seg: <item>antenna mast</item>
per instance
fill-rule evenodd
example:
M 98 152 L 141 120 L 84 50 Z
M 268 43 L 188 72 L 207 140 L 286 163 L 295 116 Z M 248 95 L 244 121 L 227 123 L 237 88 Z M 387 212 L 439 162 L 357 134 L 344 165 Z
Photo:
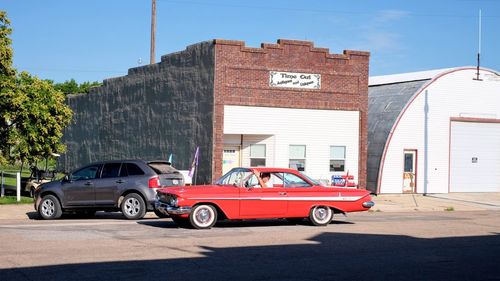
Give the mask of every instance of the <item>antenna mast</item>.
M 482 12 L 480 8 L 479 13 L 479 31 L 478 44 L 477 63 L 477 67 L 476 78 L 473 80 L 482 80 L 479 78 L 480 72 L 479 73 L 480 68 L 480 62 L 481 44 L 482 39 L 481 37 L 482 29 L 481 31 L 482 19 Z

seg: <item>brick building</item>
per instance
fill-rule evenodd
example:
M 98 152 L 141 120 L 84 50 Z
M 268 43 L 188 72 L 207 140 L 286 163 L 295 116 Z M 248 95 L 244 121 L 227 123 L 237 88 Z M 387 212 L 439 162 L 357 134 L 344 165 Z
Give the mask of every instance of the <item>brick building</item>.
M 122 158 L 166 159 L 170 153 L 174 153 L 174 165 L 180 169 L 188 169 L 196 146 L 200 146 L 201 156 L 197 183 L 210 182 L 234 166 L 267 166 L 294 167 L 317 179 L 330 179 L 332 175 L 349 173 L 354 176 L 360 188 L 365 188 L 366 180 L 369 52 L 346 51 L 342 54 L 330 54 L 328 49 L 314 47 L 312 42 L 289 40 L 278 40 L 277 44 L 264 44 L 259 48 L 248 48 L 242 41 L 213 40 L 189 46 L 183 51 L 163 56 L 160 63 L 130 69 L 127 76 L 105 80 L 102 87 L 96 88 L 88 95 L 69 96 L 68 102 L 75 113 L 74 122 L 65 132 L 64 140 L 68 146 L 68 151 L 61 159 L 61 166 L 68 170 L 91 161 Z

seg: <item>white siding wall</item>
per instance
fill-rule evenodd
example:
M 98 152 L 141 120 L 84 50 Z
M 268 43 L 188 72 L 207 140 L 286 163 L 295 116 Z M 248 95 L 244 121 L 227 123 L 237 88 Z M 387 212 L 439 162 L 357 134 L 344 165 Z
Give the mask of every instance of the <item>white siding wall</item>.
M 418 149 L 417 178 L 417 193 L 448 193 L 449 157 L 449 141 L 450 117 L 468 117 L 496 119 L 500 118 L 500 79 L 490 79 L 484 76 L 484 81 L 474 81 L 475 70 L 469 69 L 464 69 L 447 74 L 436 80 L 427 88 L 429 109 L 428 116 L 428 166 L 424 168 L 424 132 L 425 116 L 424 112 L 425 98 L 425 89 L 406 110 L 393 134 L 392 139 L 387 149 L 380 186 L 380 193 L 402 193 L 403 153 L 404 149 Z M 424 171 L 427 167 L 428 177 L 428 183 L 427 190 L 424 190 Z M 482 72 L 490 75 L 490 72 Z
M 289 157 L 289 145 L 306 145 L 306 173 L 314 178 L 329 179 L 333 173 L 329 172 L 330 145 L 346 145 L 346 169 L 358 179 L 359 143 L 359 111 L 344 111 L 322 110 L 275 108 L 267 107 L 233 106 L 224 106 L 224 142 L 228 144 L 237 139 L 240 144 L 240 135 L 244 135 L 243 160 L 243 167 L 248 165 L 249 143 L 265 143 L 267 150 L 267 166 L 288 167 Z

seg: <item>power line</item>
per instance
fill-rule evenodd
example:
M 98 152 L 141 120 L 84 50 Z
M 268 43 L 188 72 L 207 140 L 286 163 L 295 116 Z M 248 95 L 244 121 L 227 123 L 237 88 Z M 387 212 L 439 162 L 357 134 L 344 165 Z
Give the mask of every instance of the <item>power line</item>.
M 159 1 L 179 4 L 198 5 L 216 7 L 236 8 L 255 9 L 273 10 L 295 12 L 308 12 L 315 13 L 336 14 L 359 15 L 373 15 L 375 12 L 363 11 L 356 11 L 336 10 L 318 9 L 296 8 L 285 7 L 265 6 L 234 4 L 206 2 L 188 1 L 164 0 L 159 0 Z M 405 16 L 416 17 L 434 17 L 457 18 L 475 18 L 476 16 L 472 14 L 464 14 L 460 15 L 456 14 L 428 14 L 414 13 L 405 11 Z M 483 16 L 483 18 L 500 18 L 500 16 L 490 15 L 488 16 Z M 381 12 L 385 10 L 380 10 L 377 12 Z

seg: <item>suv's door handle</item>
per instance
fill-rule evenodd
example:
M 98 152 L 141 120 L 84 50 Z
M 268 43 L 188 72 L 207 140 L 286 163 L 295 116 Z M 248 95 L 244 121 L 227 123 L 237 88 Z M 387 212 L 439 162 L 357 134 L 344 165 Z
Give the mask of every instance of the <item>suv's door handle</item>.
M 120 184 L 126 182 L 124 180 L 120 179 L 115 182 Z
M 288 194 L 286 193 L 288 192 L 280 192 L 279 195 L 283 195 L 283 196 Z
M 87 186 L 93 185 L 94 184 L 90 181 L 89 181 L 84 184 Z

